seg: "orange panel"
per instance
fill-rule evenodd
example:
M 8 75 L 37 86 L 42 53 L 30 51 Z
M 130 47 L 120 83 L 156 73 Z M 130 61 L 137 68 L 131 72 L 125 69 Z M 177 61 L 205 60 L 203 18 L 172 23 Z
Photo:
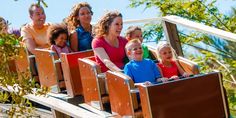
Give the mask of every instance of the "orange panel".
M 72 97 L 76 96 L 77 95 L 82 95 L 83 93 L 81 79 L 79 69 L 78 62 L 78 58 L 82 58 L 90 56 L 93 56 L 94 54 L 92 50 L 88 50 L 90 51 L 77 52 L 73 53 L 62 53 L 61 56 L 61 63 L 63 71 L 63 74 L 66 86 L 67 92 L 68 95 Z
M 114 72 L 108 71 L 107 73 L 106 71 L 106 76 L 108 89 L 109 93 L 111 108 L 113 113 L 117 113 L 122 116 L 134 116 L 134 111 L 132 99 L 130 91 L 130 88 L 133 88 L 134 84 L 131 79 L 123 74 L 118 72 Z M 135 94 L 134 95 L 134 100 L 135 98 L 137 103 L 137 99 Z
M 60 92 L 59 84 L 59 80 L 63 80 L 62 78 L 62 74 L 60 69 L 60 63 L 54 64 L 55 59 L 54 54 L 55 54 L 54 52 L 50 50 L 40 49 L 36 49 L 35 56 L 36 61 L 37 65 L 38 73 L 39 75 L 40 85 L 48 87 L 50 87 L 52 92 Z
M 82 60 L 82 58 L 78 60 L 79 64 L 79 69 L 81 74 L 81 78 L 83 90 L 83 93 L 85 102 L 93 106 L 94 106 L 99 109 L 103 110 L 103 105 L 102 105 L 100 89 L 98 82 L 97 74 L 101 73 L 100 66 L 97 65 L 94 61 L 84 58 Z

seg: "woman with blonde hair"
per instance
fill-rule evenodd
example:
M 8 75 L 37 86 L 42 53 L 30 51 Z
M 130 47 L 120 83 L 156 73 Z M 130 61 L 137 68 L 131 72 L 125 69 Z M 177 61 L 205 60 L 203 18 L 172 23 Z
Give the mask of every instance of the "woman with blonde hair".
M 65 23 L 69 26 L 68 27 L 70 34 L 70 46 L 73 51 L 81 51 L 89 49 L 91 49 L 91 43 L 93 38 L 92 33 L 92 27 L 91 22 L 93 13 L 92 11 L 92 7 L 86 2 L 82 2 L 73 6 L 70 15 L 65 19 Z
M 107 12 L 98 22 L 95 27 L 95 31 L 94 29 L 95 35 L 95 39 L 93 39 L 92 43 L 92 47 L 94 51 L 96 61 L 101 67 L 102 72 L 104 72 L 108 70 L 109 69 L 115 71 L 121 71 L 122 68 L 123 70 L 124 64 L 124 60 L 126 56 L 125 51 L 125 46 L 127 42 L 128 41 L 124 38 L 120 36 L 123 26 L 122 14 L 117 11 L 109 11 L 111 12 Z

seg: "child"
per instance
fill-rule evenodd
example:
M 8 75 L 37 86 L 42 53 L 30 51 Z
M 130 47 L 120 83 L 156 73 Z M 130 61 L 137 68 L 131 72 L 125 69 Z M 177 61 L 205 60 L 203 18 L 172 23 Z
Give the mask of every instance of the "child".
M 145 84 L 147 84 L 156 83 L 158 78 L 162 77 L 156 65 L 152 60 L 148 59 L 143 59 L 143 51 L 141 45 L 141 41 L 140 43 L 139 39 L 133 39 L 128 42 L 125 47 L 127 56 L 130 60 L 130 62 L 125 65 L 124 69 L 124 73 L 129 76 L 133 79 L 134 83 L 141 83 L 145 82 Z
M 143 42 L 142 31 L 140 27 L 136 26 L 132 26 L 128 27 L 128 28 L 126 32 L 126 39 L 129 41 L 132 39 L 136 38 L 140 40 L 141 44 Z M 143 56 L 143 58 L 147 58 L 151 59 L 151 55 L 150 57 L 149 51 L 146 45 L 142 44 Z
M 68 36 L 68 31 L 66 27 L 67 26 L 65 26 L 61 24 L 56 24 L 51 26 L 50 27 L 48 32 L 48 36 L 50 41 L 51 46 L 50 49 L 54 51 L 55 51 L 58 56 L 59 57 L 60 57 L 60 53 L 68 53 L 72 52 L 70 48 L 67 46 Z
M 173 55 L 172 50 L 173 50 L 169 43 L 165 42 L 166 43 L 159 43 L 157 49 L 157 53 L 160 59 L 160 63 L 159 61 L 158 65 L 161 70 L 162 76 L 169 79 L 166 80 L 175 79 L 179 79 L 178 75 L 179 76 L 180 75 L 184 77 L 188 77 L 189 75 L 186 73 L 184 71 L 178 64 L 174 59 L 173 61 Z

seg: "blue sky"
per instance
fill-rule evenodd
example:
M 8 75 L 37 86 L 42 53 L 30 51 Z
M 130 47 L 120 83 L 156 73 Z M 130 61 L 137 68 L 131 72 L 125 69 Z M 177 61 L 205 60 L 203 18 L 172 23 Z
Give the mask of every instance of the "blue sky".
M 116 10 L 120 11 L 123 15 L 124 16 L 124 20 L 136 19 L 145 18 L 151 18 L 156 17 L 158 13 L 156 9 L 154 8 L 144 10 L 144 7 L 133 8 L 129 8 L 128 5 L 130 3 L 129 0 L 84 0 L 87 2 L 92 6 L 94 12 L 93 19 L 92 21 L 95 22 L 99 19 L 102 14 L 107 10 Z M 13 0 L 1 0 L 1 5 L 0 16 L 4 17 L 6 19 L 11 23 L 10 27 L 18 28 L 23 24 L 29 22 L 30 20 L 28 12 L 28 7 L 29 7 L 31 3 L 35 2 L 37 0 L 18 0 L 17 2 Z M 82 2 L 81 0 L 45 0 L 49 7 L 44 9 L 46 13 L 48 22 L 57 23 L 61 22 L 63 18 L 68 16 L 71 8 L 75 3 Z M 216 5 L 220 7 L 218 8 L 225 13 L 230 13 L 230 6 L 236 6 L 236 2 L 232 0 L 219 0 L 218 4 Z
M 86 0 L 92 7 L 94 13 L 92 22 L 96 22 L 100 17 L 107 10 L 116 10 L 120 11 L 123 15 L 125 20 L 126 19 L 135 19 L 144 18 L 151 18 L 156 16 L 154 12 L 158 10 L 150 9 L 144 11 L 143 7 L 136 8 L 134 9 L 128 8 L 129 1 L 127 0 Z M 10 22 L 11 22 L 11 26 L 9 27 L 14 27 L 18 28 L 19 27 L 23 24 L 30 21 L 29 15 L 28 12 L 28 8 L 30 4 L 37 0 L 19 0 L 16 2 L 13 0 L 1 0 L 1 5 L 0 16 L 4 17 L 6 19 Z M 63 18 L 68 16 L 72 7 L 75 3 L 81 2 L 81 0 L 45 0 L 49 7 L 45 9 L 47 19 L 46 21 L 57 23 L 61 22 Z

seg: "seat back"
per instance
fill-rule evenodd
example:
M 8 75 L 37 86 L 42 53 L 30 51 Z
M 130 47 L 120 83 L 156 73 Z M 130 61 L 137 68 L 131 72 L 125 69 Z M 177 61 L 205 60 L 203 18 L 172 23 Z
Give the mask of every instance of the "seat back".
M 35 78 L 36 82 L 39 82 L 38 77 L 37 69 L 36 68 L 35 63 L 35 59 L 34 55 L 30 55 L 27 49 L 25 48 L 27 47 L 21 47 L 17 48 L 19 49 L 19 56 L 16 56 L 18 57 L 14 60 L 13 64 L 14 62 L 14 66 L 15 70 L 18 74 L 19 79 L 21 78 L 21 74 L 19 73 L 26 73 L 30 72 L 29 75 L 30 73 L 29 77 L 34 78 Z
M 57 92 L 55 93 L 61 92 L 61 89 L 59 88 L 65 88 L 65 83 L 63 83 L 63 79 L 61 67 L 60 62 L 57 57 L 55 52 L 51 50 L 43 49 L 35 49 L 35 57 L 38 71 L 40 84 L 41 86 L 45 86 L 50 88 L 51 92 Z
M 178 56 L 178 61 L 180 65 L 184 70 L 186 72 L 189 74 L 199 74 L 200 72 L 199 68 L 197 64 L 198 63 L 196 63 L 192 61 L 187 59 L 180 56 Z
M 226 102 L 225 94 L 223 90 L 223 86 L 221 77 L 219 72 L 214 72 L 209 74 L 201 75 L 197 75 L 194 77 L 190 77 L 185 79 L 177 80 L 167 83 L 157 85 L 149 86 L 139 86 L 141 101 L 142 108 L 144 117 L 147 118 L 228 118 L 228 112 Z
M 29 71 L 29 64 L 28 57 L 26 56 L 28 56 L 26 52 L 27 51 L 25 47 L 19 47 L 19 55 L 15 61 L 16 69 L 18 73 L 25 72 Z
M 78 60 L 79 66 L 79 70 L 81 74 L 81 80 L 83 89 L 83 93 L 85 102 L 94 107 L 101 110 L 104 110 L 102 99 L 101 87 L 100 87 L 98 74 L 102 73 L 101 72 L 100 66 L 97 63 L 90 59 L 91 57 L 89 58 L 79 58 Z M 92 59 L 94 58 L 93 56 Z
M 79 68 L 78 63 L 78 58 L 82 58 L 87 57 L 95 55 L 94 54 L 92 50 L 88 50 L 86 51 L 77 52 L 71 53 L 61 53 L 61 62 L 63 73 L 64 78 L 67 91 L 67 94 L 72 97 L 76 96 L 77 95 L 82 95 L 83 93 L 81 80 Z
M 116 72 L 108 71 L 106 73 L 106 77 L 109 94 L 110 101 L 112 113 L 120 115 L 124 117 L 124 116 L 135 117 L 135 113 L 134 110 L 138 108 L 138 104 L 136 94 L 134 93 L 132 93 L 132 91 L 135 87 L 134 88 L 134 83 L 132 79 L 126 75 L 120 72 Z

